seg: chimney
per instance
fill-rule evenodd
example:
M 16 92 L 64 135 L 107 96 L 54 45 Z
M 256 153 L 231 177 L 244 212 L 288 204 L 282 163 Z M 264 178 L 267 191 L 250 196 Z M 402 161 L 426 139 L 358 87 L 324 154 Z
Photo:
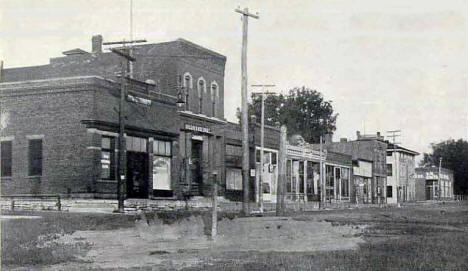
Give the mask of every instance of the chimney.
M 332 134 L 328 133 L 326 135 L 325 133 L 325 137 L 324 140 L 325 144 L 330 143 L 332 143 Z
M 103 40 L 102 35 L 96 35 L 92 37 L 92 53 L 102 53 L 102 44 Z
M 347 142 L 347 138 L 340 138 L 340 142 L 343 143 Z
M 381 135 L 380 132 L 377 132 L 377 139 L 381 139 Z
M 357 138 L 359 140 L 361 136 L 360 131 L 358 131 L 356 132 Z

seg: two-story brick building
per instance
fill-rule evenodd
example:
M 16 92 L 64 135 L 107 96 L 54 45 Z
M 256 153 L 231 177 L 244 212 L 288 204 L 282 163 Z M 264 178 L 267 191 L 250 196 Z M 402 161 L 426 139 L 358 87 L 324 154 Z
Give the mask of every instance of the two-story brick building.
M 76 49 L 66 51 L 63 57 L 52 58 L 48 65 L 3 69 L 0 87 L 2 128 L 0 133 L 2 161 L 2 194 L 30 193 L 35 194 L 54 193 L 88 197 L 115 198 L 118 131 L 118 117 L 120 90 L 120 78 L 118 74 L 126 64 L 118 55 L 102 51 L 102 36 L 94 36 L 92 40 L 92 52 Z M 224 124 L 224 70 L 226 57 L 185 40 L 179 40 L 164 43 L 133 46 L 133 56 L 137 59 L 132 68 L 132 79 L 127 80 L 128 94 L 124 108 L 126 141 L 126 192 L 128 197 L 144 198 L 153 197 L 181 197 L 185 194 L 196 195 L 206 195 L 210 189 L 212 172 L 218 170 L 220 178 L 224 178 Z M 186 102 L 183 108 L 176 108 L 176 99 L 179 92 Z

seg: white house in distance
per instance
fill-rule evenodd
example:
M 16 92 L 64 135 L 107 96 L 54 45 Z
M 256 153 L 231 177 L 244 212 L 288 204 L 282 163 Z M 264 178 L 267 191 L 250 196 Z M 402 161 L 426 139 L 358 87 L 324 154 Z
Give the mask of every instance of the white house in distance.
M 386 159 L 387 165 L 387 187 L 386 191 L 387 203 L 394 204 L 401 202 L 413 201 L 416 200 L 415 193 L 416 193 L 415 178 L 415 158 L 419 153 L 402 147 L 400 146 L 389 143 L 387 149 L 387 155 Z

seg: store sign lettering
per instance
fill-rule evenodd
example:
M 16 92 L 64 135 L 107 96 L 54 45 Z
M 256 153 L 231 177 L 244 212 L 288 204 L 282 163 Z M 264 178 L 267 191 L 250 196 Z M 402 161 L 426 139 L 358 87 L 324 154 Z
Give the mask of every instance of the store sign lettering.
M 211 133 L 210 129 L 206 127 L 203 127 L 190 124 L 185 124 L 185 129 L 188 130 L 199 132 L 206 133 Z
M 421 179 L 427 179 L 431 180 L 439 179 L 438 173 L 436 172 L 426 172 L 422 174 L 416 174 L 416 178 Z M 446 180 L 450 180 L 450 178 L 448 174 L 441 173 L 440 175 L 440 179 Z

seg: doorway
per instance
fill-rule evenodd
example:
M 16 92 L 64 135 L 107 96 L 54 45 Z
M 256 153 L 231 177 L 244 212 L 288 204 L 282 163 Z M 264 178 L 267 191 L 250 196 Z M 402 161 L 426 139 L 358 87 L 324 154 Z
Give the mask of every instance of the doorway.
M 146 153 L 129 151 L 127 153 L 127 192 L 128 198 L 148 198 L 148 158 Z
M 191 194 L 196 196 L 198 195 L 202 195 L 203 175 L 203 167 L 202 169 L 203 161 L 203 141 L 192 140 L 191 161 L 190 167 L 191 173 Z

